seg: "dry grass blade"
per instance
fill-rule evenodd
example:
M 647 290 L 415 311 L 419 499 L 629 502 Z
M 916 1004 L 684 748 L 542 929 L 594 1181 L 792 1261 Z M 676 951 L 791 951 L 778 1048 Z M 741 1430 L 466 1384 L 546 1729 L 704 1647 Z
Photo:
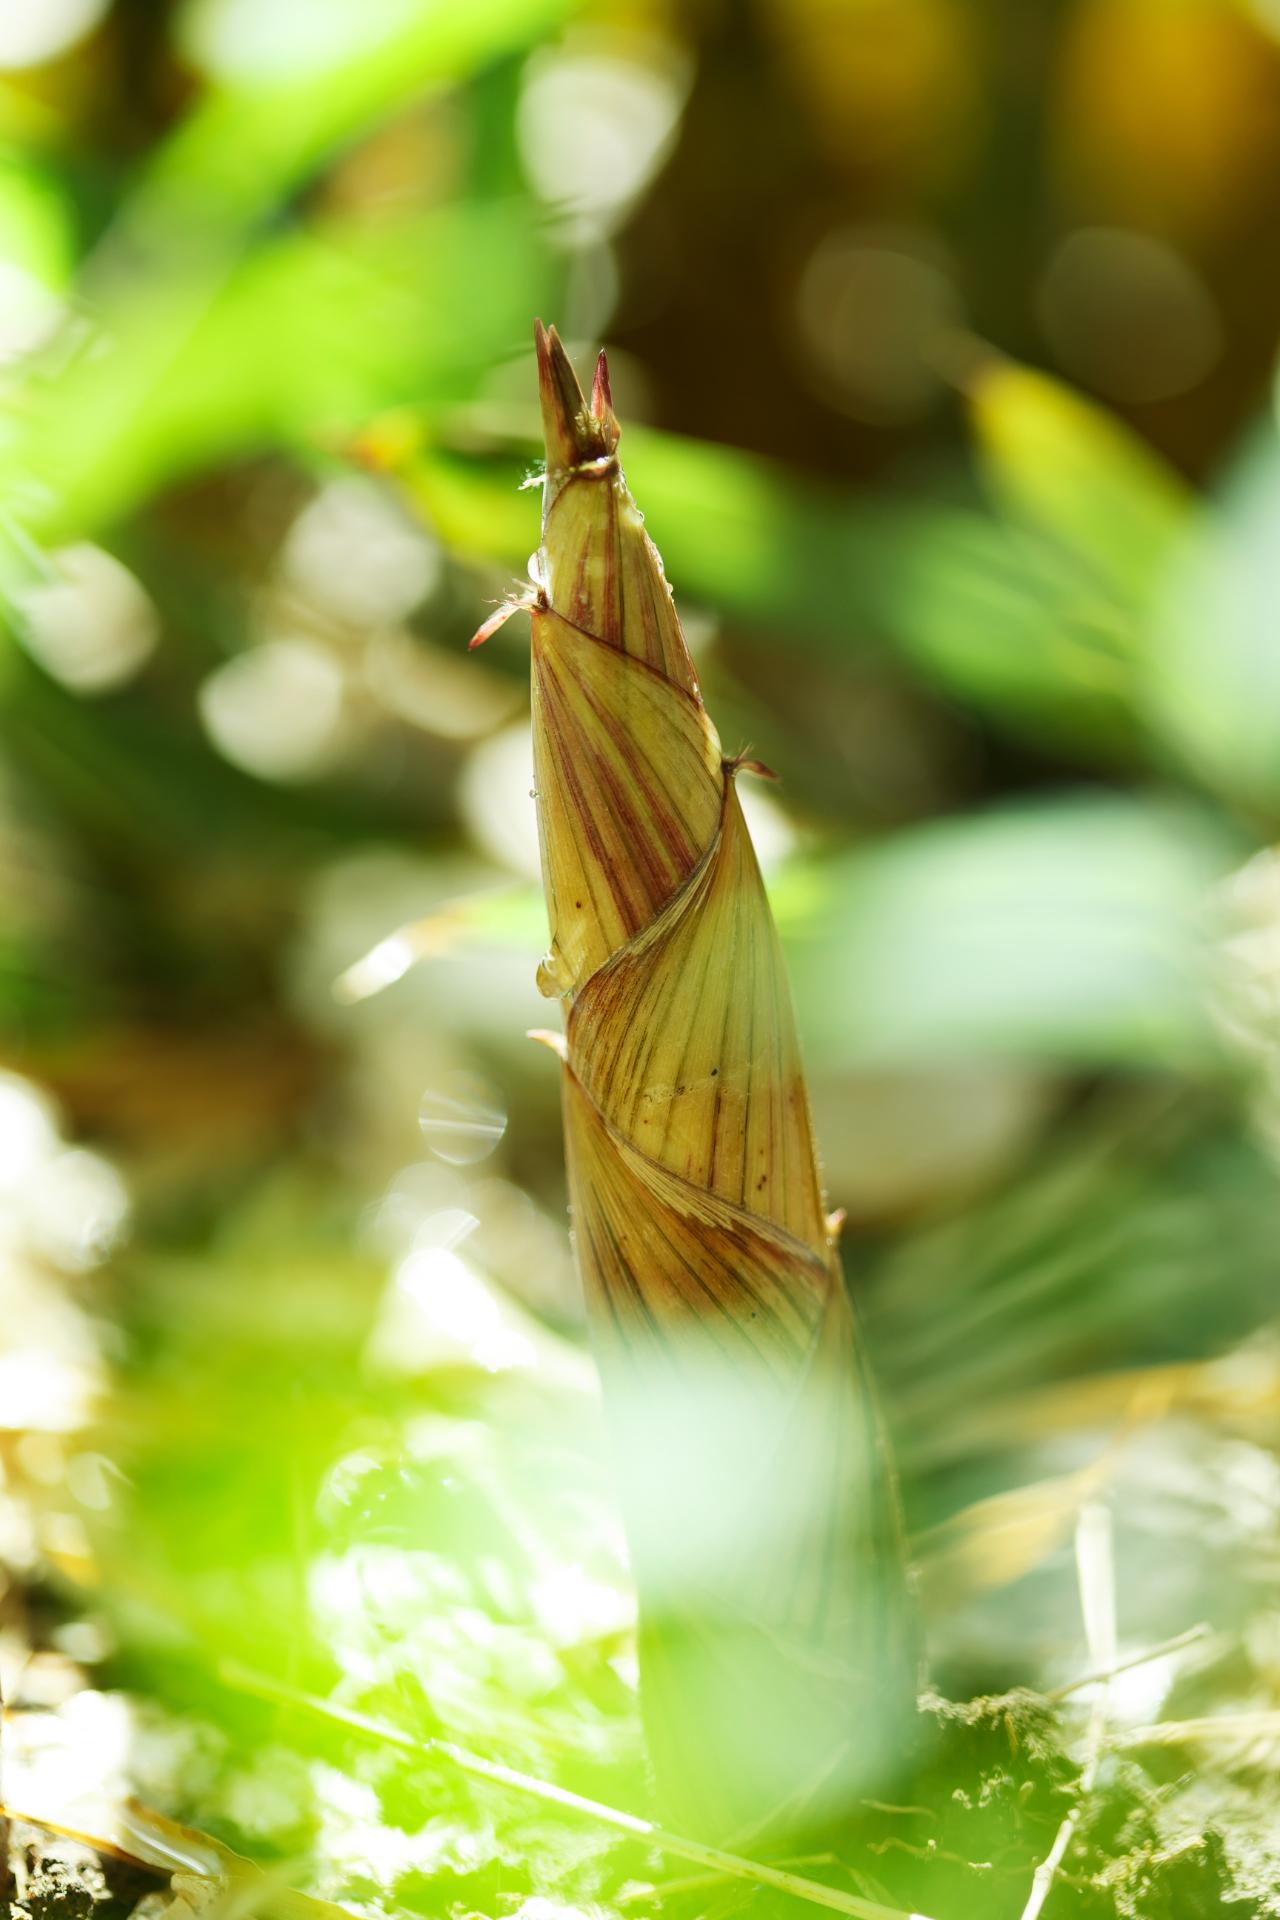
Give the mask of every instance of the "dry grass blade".
M 1053 1705 L 1086 1687 L 1104 1682 L 1208 1640 L 1213 1632 L 1206 1623 L 1201 1622 L 1182 1632 L 1104 1668 L 1092 1670 L 1043 1694 L 1042 1698 Z M 1111 1745 L 1118 1744 L 1113 1735 Z
M 1280 1709 L 1258 1709 L 1154 1724 L 1149 1726 L 1129 1729 L 1112 1737 L 1110 1745 L 1122 1750 L 1156 1746 L 1174 1746 L 1233 1741 L 1243 1743 L 1258 1741 L 1280 1744 Z
M 7 1911 L 12 1881 L 10 1850 L 11 1842 L 9 1813 L 4 1803 L 5 1783 L 5 1728 L 6 1712 L 3 1681 L 0 1677 L 0 1912 Z
M 113 1833 L 88 1832 L 0 1803 L 0 1820 L 26 1826 L 125 1863 L 170 1876 L 174 1892 L 195 1894 L 187 1903 L 203 1913 L 229 1920 L 256 1914 L 263 1920 L 349 1920 L 348 1909 L 299 1892 L 287 1884 L 284 1864 L 264 1868 L 204 1833 L 183 1826 L 135 1801 L 129 1801 L 112 1810 Z
M 1106 1674 L 1116 1665 L 1116 1620 L 1114 1568 L 1110 1512 L 1103 1506 L 1090 1503 L 1081 1510 L 1076 1529 L 1077 1574 L 1087 1647 L 1094 1666 Z M 1085 1759 L 1078 1784 L 1076 1801 L 1061 1824 L 1049 1853 L 1037 1869 L 1020 1920 L 1038 1920 L 1078 1825 L 1086 1801 L 1095 1789 L 1106 1745 L 1109 1679 L 1105 1678 L 1098 1685 L 1087 1734 Z
M 333 981 L 333 997 L 343 1004 L 354 1004 L 380 993 L 397 982 L 416 964 L 448 954 L 462 943 L 483 938 L 493 922 L 521 900 L 519 889 L 504 886 L 471 893 L 445 901 L 428 914 L 399 926 L 356 959 Z
M 668 585 L 617 462 L 618 428 L 602 358 L 588 404 L 558 337 L 538 326 L 537 342 L 547 461 L 538 590 L 531 612 L 536 795 L 551 943 L 538 983 L 565 1005 L 564 1112 L 575 1238 L 615 1447 L 641 1612 L 642 1693 L 649 1743 L 665 1804 L 701 1830 L 724 1838 L 796 1830 L 881 1784 L 900 1754 L 915 1698 L 914 1643 L 894 1482 L 826 1211 L 780 946 L 728 762 L 705 708 Z
M 1111 1469 L 1113 1457 L 1110 1449 L 1087 1466 L 1069 1474 L 1012 1488 L 970 1505 L 913 1540 L 925 1593 L 953 1606 L 972 1595 L 1017 1581 L 1048 1558 L 1070 1535 L 1085 1502 L 1095 1494 Z

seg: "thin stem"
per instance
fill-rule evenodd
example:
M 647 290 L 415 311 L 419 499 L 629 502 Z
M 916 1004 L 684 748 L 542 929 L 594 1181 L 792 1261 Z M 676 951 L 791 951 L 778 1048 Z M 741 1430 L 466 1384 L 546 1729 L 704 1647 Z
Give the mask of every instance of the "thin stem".
M 307 1693 L 288 1688 L 233 1663 L 219 1668 L 224 1682 L 242 1692 L 310 1713 L 414 1754 L 444 1759 L 464 1773 L 576 1813 L 640 1838 L 659 1850 L 715 1874 L 766 1885 L 789 1896 L 862 1920 L 928 1920 L 928 1916 L 884 1905 L 662 1829 L 646 1819 L 527 1774 L 439 1738 L 413 1736 L 389 1724 Z
M 1112 1736 L 1110 1743 L 1113 1748 L 1126 1749 L 1157 1745 L 1177 1745 L 1199 1741 L 1280 1735 L 1280 1710 L 1263 1709 L 1223 1715 L 1166 1722 L 1128 1730 Z
M 1149 1648 L 1136 1653 L 1109 1667 L 1092 1671 L 1041 1695 L 1047 1703 L 1056 1704 L 1088 1686 L 1109 1681 L 1115 1677 L 1179 1651 L 1208 1637 L 1211 1631 L 1207 1623 L 1202 1622 Z

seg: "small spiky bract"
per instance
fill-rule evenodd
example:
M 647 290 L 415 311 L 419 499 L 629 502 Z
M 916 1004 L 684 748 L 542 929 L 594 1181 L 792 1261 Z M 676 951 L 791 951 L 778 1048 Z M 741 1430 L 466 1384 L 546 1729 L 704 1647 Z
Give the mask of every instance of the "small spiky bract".
M 537 805 L 551 942 L 539 985 L 565 1005 L 564 1116 L 575 1241 L 605 1393 L 640 1604 L 642 1706 L 659 1791 L 668 1814 L 714 1838 L 778 1837 L 832 1816 L 885 1779 L 914 1707 L 914 1645 L 894 1483 L 824 1201 L 782 955 L 729 763 L 708 717 L 666 579 L 617 462 L 618 431 L 603 354 L 588 403 L 556 333 L 537 326 L 537 351 L 547 462 L 531 651 Z

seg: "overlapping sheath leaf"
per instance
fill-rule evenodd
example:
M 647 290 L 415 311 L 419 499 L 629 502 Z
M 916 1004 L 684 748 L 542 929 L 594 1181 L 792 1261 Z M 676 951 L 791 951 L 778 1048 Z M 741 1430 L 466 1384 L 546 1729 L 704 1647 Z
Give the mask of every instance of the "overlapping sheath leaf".
M 566 1003 L 565 1120 L 576 1244 L 608 1403 L 641 1606 L 642 1695 L 660 1791 L 681 1818 L 721 1837 L 783 1830 L 836 1808 L 881 1778 L 911 1705 L 914 1673 L 895 1494 L 858 1338 L 829 1232 L 781 952 L 733 780 L 706 712 L 661 565 L 617 465 L 618 432 L 602 357 L 589 406 L 557 337 L 538 328 L 538 355 L 548 460 L 533 637 L 534 738 L 540 836 L 552 939 L 539 983 Z

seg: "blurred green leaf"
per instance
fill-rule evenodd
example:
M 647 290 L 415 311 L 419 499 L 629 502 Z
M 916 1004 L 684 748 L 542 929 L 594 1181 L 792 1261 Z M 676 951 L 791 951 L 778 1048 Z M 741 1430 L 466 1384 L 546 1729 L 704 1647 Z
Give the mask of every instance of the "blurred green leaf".
M 548 32 L 566 11 L 564 0 L 370 0 L 360 7 L 265 4 L 252 10 L 213 0 L 187 9 L 182 28 L 188 55 L 211 76 L 211 88 L 153 157 L 89 262 L 81 293 L 97 329 L 44 380 L 29 377 L 13 445 L 0 477 L 11 511 L 44 538 L 63 539 L 119 518 L 161 481 L 223 458 L 328 429 L 355 430 L 371 412 L 400 400 L 466 396 L 470 377 L 508 350 L 550 288 L 527 206 L 484 207 L 458 202 L 421 221 L 389 220 L 368 230 L 332 220 L 252 246 L 253 226 L 274 210 L 335 147 L 428 89 L 458 80 Z
M 168 479 L 263 447 L 352 433 L 378 408 L 403 400 L 456 399 L 523 330 L 529 308 L 547 291 L 549 267 L 522 204 L 446 209 L 415 221 L 353 230 L 336 224 L 286 236 L 251 255 L 203 307 L 203 282 L 141 287 L 116 320 L 105 351 L 84 356 L 32 398 L 21 437 L 8 453 L 6 484 L 42 537 L 61 540 L 114 519 Z
M 991 361 L 974 376 L 968 395 L 982 474 L 1001 513 L 1015 522 L 1027 522 L 1050 535 L 1096 575 L 1097 584 L 1129 605 L 1142 604 L 1156 586 L 1192 515 L 1192 497 L 1176 474 L 1115 418 L 1050 377 L 1006 361 Z
M 72 213 L 54 181 L 28 162 L 7 155 L 0 157 L 0 261 L 8 268 L 30 277 L 47 290 L 63 288 L 73 265 Z M 19 286 L 6 283 L 5 320 L 9 326 Z
M 1205 522 L 1171 574 L 1153 622 L 1140 691 L 1150 721 L 1205 783 L 1221 794 L 1274 820 L 1280 807 L 1280 555 L 1280 434 L 1270 420 L 1253 434 L 1227 476 L 1213 521 Z
M 646 517 L 678 599 L 683 590 L 755 625 L 797 629 L 830 646 L 865 645 L 883 592 L 884 541 L 905 538 L 909 522 L 900 506 L 816 486 L 768 461 L 734 450 L 654 430 L 627 431 L 622 450 L 629 484 Z
M 853 1063 L 1012 1055 L 1089 1064 L 1124 1063 L 1175 1069 L 1203 1068 L 1216 1054 L 1201 998 L 1202 946 L 1200 919 L 1205 891 L 1233 860 L 1232 844 L 1211 819 L 1186 806 L 1153 800 L 1084 796 L 1019 805 L 901 833 L 876 848 L 843 856 L 822 867 L 806 920 L 795 925 L 790 950 L 797 1002 L 811 1057 Z
M 1002 1395 L 1005 1444 L 1024 1446 L 1029 1428 L 1018 1399 L 1053 1379 L 1080 1382 L 1104 1369 L 1173 1363 L 1220 1352 L 1264 1321 L 1274 1294 L 1274 1218 L 1280 1190 L 1274 1161 L 1209 1098 L 1152 1086 L 1102 1094 L 1004 1190 L 901 1240 L 886 1254 L 868 1298 L 869 1324 L 910 1468 L 993 1443 Z
M 451 82 L 549 33 L 568 10 L 568 0 L 359 0 L 310 0 L 302 7 L 289 0 L 193 0 L 178 21 L 183 50 L 211 79 L 212 87 L 155 159 L 131 216 L 135 225 L 146 226 L 158 215 L 170 218 L 195 195 L 207 219 L 211 203 L 239 222 L 275 203 L 335 147 L 430 88 Z
M 888 628 L 905 654 L 948 692 L 1013 731 L 1051 747 L 1082 752 L 1092 762 L 1132 759 L 1138 738 L 1129 705 L 1133 623 L 1072 555 L 1033 527 L 1013 525 L 975 511 L 942 508 L 917 512 L 900 542 L 881 559 L 887 573 Z

